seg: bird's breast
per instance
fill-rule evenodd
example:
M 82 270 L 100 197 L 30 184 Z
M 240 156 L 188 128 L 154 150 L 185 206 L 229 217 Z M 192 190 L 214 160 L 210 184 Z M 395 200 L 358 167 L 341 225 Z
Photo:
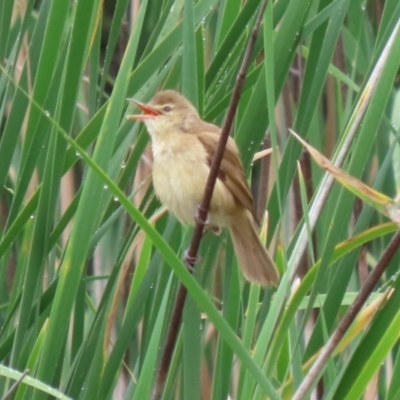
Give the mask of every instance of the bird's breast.
M 201 202 L 209 172 L 209 167 L 207 163 L 207 153 L 200 141 L 193 135 L 180 135 L 180 137 L 160 141 L 153 139 L 153 183 L 155 191 L 161 202 L 184 224 L 193 225 L 197 207 Z M 220 226 L 229 225 L 229 215 L 234 203 L 233 197 L 222 182 L 217 181 L 212 201 L 210 216 L 211 222 Z

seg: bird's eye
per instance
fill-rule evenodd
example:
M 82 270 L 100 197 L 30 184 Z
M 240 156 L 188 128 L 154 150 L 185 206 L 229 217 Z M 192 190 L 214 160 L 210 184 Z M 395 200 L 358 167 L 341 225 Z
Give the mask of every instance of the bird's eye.
M 163 109 L 163 111 L 168 112 L 169 112 L 173 109 L 172 108 L 171 106 L 164 106 Z

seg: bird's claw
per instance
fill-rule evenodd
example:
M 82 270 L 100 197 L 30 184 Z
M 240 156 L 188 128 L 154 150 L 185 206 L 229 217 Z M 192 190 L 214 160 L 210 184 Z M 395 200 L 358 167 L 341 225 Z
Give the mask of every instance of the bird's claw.
M 222 231 L 221 227 L 215 225 L 211 225 L 211 224 L 206 226 L 204 232 L 203 231 L 203 236 L 205 236 L 208 232 L 212 231 L 215 235 L 219 236 L 220 235 Z
M 208 211 L 201 207 L 201 205 L 197 205 L 196 207 L 195 220 L 198 223 L 200 223 L 204 225 L 205 226 L 210 224 L 210 220 L 207 212 L 207 217 L 205 221 L 200 217 L 201 212 L 202 212 Z
M 204 236 L 210 231 L 212 231 L 215 235 L 219 236 L 220 235 L 222 230 L 221 227 L 220 227 L 216 225 L 212 225 L 208 214 L 206 221 L 203 221 L 200 217 L 201 210 L 202 212 L 206 211 L 200 206 L 202 205 L 197 205 L 196 209 L 195 218 L 195 222 L 203 224 L 204 228 L 203 235 Z
M 190 272 L 194 272 L 194 266 L 197 264 L 201 263 L 202 260 L 201 257 L 192 257 L 189 253 L 187 249 L 184 253 L 184 261 L 186 265 Z

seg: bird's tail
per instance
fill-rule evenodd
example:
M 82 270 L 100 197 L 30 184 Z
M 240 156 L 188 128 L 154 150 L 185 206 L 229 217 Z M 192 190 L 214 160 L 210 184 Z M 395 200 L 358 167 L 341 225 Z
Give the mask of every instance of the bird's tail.
M 236 255 L 242 270 L 243 274 L 247 280 L 264 286 L 271 285 L 277 285 L 279 281 L 279 275 L 275 265 L 259 238 L 254 225 L 252 215 L 247 210 L 236 217 L 230 227 L 230 231 Z

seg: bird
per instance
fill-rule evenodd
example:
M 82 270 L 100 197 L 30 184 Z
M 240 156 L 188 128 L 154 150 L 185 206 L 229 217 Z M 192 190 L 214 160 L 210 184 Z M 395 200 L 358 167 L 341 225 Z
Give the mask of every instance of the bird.
M 132 98 L 126 100 L 134 103 L 143 113 L 128 115 L 127 119 L 144 122 L 151 138 L 153 158 L 153 186 L 156 194 L 162 204 L 184 225 L 195 225 L 197 210 L 202 200 L 212 161 L 218 145 L 221 131 L 218 126 L 202 120 L 193 104 L 176 90 L 165 90 L 157 93 L 147 104 Z M 244 171 L 238 148 L 233 138 L 229 137 L 223 157 L 214 190 L 206 223 L 219 229 L 228 227 L 235 252 L 244 277 L 249 281 L 263 286 L 278 285 L 279 275 L 274 262 L 261 242 L 257 233 L 258 223 L 255 215 L 253 198 Z

